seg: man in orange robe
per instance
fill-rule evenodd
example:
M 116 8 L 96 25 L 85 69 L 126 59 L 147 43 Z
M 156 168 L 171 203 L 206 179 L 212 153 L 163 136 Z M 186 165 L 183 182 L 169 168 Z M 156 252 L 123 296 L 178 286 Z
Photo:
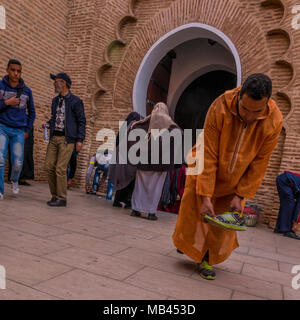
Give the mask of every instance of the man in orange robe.
M 199 175 L 188 175 L 173 240 L 178 252 L 185 254 L 195 261 L 200 264 L 200 274 L 204 279 L 213 280 L 217 277 L 212 266 L 223 262 L 229 257 L 233 250 L 239 247 L 236 231 L 228 230 L 215 227 L 204 222 L 204 217 L 207 213 L 214 218 L 218 215 L 228 211 L 242 212 L 246 199 L 254 197 L 263 179 L 272 153 L 277 143 L 282 127 L 283 117 L 275 101 L 271 99 L 272 91 L 272 83 L 270 78 L 262 74 L 254 74 L 249 77 L 241 87 L 226 92 L 214 101 L 208 112 L 204 128 L 204 171 Z

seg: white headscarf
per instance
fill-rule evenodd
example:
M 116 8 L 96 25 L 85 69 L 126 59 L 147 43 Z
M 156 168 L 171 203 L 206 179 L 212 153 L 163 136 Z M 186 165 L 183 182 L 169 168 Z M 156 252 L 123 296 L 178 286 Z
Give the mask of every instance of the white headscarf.
M 178 127 L 178 125 L 171 119 L 167 105 L 161 102 L 156 104 L 152 112 L 149 116 L 142 120 L 136 122 L 130 127 L 132 128 L 138 124 L 140 124 L 150 120 L 149 129 L 148 127 L 147 137 L 150 137 L 150 133 L 156 139 L 157 137 L 161 135 L 164 131 L 169 129 L 169 127 L 174 126 Z M 157 132 L 158 129 L 161 132 Z M 156 131 L 151 131 L 154 130 Z

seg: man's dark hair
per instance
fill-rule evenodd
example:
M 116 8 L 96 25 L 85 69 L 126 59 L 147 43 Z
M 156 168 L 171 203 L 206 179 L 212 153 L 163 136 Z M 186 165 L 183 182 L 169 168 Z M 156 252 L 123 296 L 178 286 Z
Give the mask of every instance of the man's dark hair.
M 21 62 L 18 60 L 14 59 L 10 59 L 7 66 L 8 69 L 11 64 L 15 64 L 21 66 L 22 66 Z
M 248 77 L 245 81 L 242 87 L 240 95 L 242 99 L 242 97 L 245 93 L 250 97 L 255 100 L 260 100 L 265 97 L 270 98 L 272 94 L 272 81 L 267 75 L 258 73 L 259 74 L 253 74 Z

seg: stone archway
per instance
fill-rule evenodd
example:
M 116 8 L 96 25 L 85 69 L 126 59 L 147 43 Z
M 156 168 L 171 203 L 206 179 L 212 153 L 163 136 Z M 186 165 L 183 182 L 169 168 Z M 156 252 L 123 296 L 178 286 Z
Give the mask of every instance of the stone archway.
M 145 115 L 146 96 L 150 78 L 159 61 L 172 49 L 183 43 L 196 39 L 210 39 L 220 44 L 232 54 L 235 62 L 235 72 L 237 75 L 237 85 L 241 84 L 242 73 L 240 57 L 236 48 L 228 36 L 227 36 L 221 31 L 209 25 L 198 23 L 191 23 L 182 25 L 170 31 L 153 44 L 143 59 L 136 76 L 133 88 L 133 109 L 143 115 Z M 199 70 L 209 69 L 214 70 L 213 66 L 215 66 L 215 61 L 208 61 L 198 70 L 198 74 L 194 72 L 183 82 L 193 81 L 193 77 L 199 76 Z M 218 69 L 225 69 L 230 67 L 225 65 L 218 65 Z M 170 110 L 172 115 L 174 114 L 174 106 L 172 105 Z M 176 94 L 180 96 L 180 88 L 177 88 Z M 176 105 L 176 101 L 172 104 Z M 174 97 L 178 100 L 179 97 Z
M 143 98 L 133 101 L 132 93 L 137 75 L 146 56 L 158 41 L 163 41 L 165 36 L 178 28 L 198 23 L 220 33 L 228 38 L 228 43 L 233 43 L 232 51 L 235 51 L 240 60 L 241 69 L 243 74 L 242 78 L 247 77 L 251 73 L 257 72 L 270 73 L 270 60 L 269 53 L 264 33 L 262 29 L 255 19 L 245 12 L 236 2 L 229 0 L 205 0 L 200 2 L 197 0 L 180 0 L 171 5 L 171 6 L 155 15 L 149 23 L 140 29 L 132 40 L 126 51 L 121 65 L 116 75 L 116 80 L 114 85 L 113 100 L 113 109 L 119 112 L 123 109 L 125 114 L 132 109 L 134 103 L 138 104 Z M 147 80 L 148 73 L 143 74 L 141 70 L 139 80 L 143 82 Z M 151 64 L 158 63 L 161 57 L 157 57 Z M 214 12 L 223 12 L 221 17 L 214 14 Z M 136 105 L 135 109 L 139 111 L 141 107 Z M 134 94 L 139 95 L 137 88 Z M 153 54 L 149 59 L 154 59 Z

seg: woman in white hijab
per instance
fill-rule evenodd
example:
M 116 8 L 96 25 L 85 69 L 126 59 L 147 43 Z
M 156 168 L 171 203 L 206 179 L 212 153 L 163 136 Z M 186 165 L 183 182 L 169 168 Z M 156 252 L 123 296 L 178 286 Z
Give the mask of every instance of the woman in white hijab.
M 131 216 L 137 217 L 141 216 L 141 212 L 148 213 L 148 220 L 156 220 L 158 219 L 156 215 L 158 205 L 161 197 L 162 191 L 165 181 L 167 175 L 167 171 L 172 170 L 172 166 L 168 165 L 152 165 L 151 162 L 148 166 L 143 165 L 137 170 L 136 177 L 135 186 L 131 202 L 133 211 L 132 211 Z M 148 122 L 149 126 L 145 138 L 149 140 L 151 138 L 158 139 L 166 130 L 169 131 L 175 129 L 179 129 L 178 125 L 173 121 L 169 115 L 168 107 L 163 103 L 158 103 L 154 108 L 151 115 L 144 119 L 136 122 L 132 124 L 131 129 L 145 127 Z

